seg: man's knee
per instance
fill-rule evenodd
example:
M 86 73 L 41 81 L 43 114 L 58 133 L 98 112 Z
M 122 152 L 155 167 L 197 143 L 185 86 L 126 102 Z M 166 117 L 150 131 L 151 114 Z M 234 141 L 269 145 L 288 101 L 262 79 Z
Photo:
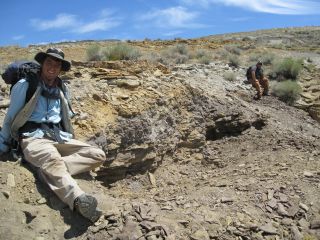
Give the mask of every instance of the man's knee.
M 101 149 L 96 147 L 92 147 L 90 153 L 91 151 L 91 158 L 92 158 L 97 161 L 102 163 L 105 162 L 106 158 L 106 156 L 105 152 Z

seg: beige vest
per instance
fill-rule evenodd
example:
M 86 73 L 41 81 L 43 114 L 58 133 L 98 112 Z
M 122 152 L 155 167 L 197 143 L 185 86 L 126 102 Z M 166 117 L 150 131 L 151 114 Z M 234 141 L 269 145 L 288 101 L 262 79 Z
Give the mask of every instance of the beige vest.
M 11 136 L 16 140 L 18 140 L 19 135 L 18 134 L 18 130 L 27 122 L 35 108 L 38 99 L 41 94 L 41 88 L 42 87 L 38 86 L 34 94 L 30 100 L 25 105 L 21 110 L 15 117 L 11 125 Z M 72 127 L 71 120 L 69 115 L 69 111 L 68 102 L 64 95 L 62 91 L 60 90 L 61 109 L 62 115 L 62 124 L 64 127 L 65 131 L 70 132 L 68 133 L 74 134 L 73 128 Z

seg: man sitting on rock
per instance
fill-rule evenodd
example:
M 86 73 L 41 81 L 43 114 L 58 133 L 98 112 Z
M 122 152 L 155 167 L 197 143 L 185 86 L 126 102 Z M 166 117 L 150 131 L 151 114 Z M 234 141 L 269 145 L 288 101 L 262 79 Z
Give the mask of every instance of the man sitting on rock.
M 85 193 L 71 176 L 77 174 L 91 170 L 99 166 L 105 161 L 106 157 L 103 150 L 77 140 L 73 139 L 73 131 L 70 118 L 70 111 L 66 89 L 62 89 L 62 83 L 60 78 L 58 77 L 61 72 L 70 70 L 71 65 L 69 61 L 65 60 L 63 51 L 56 48 L 50 48 L 45 52 L 40 52 L 35 55 L 35 60 L 41 64 L 40 74 L 34 76 L 33 82 L 36 82 L 36 89 L 30 100 L 26 104 L 26 94 L 32 82 L 28 79 L 20 79 L 13 87 L 11 93 L 11 102 L 3 123 L 3 127 L 0 133 L 0 153 L 6 153 L 9 148 L 8 144 L 12 138 L 18 141 L 21 147 L 22 152 L 26 161 L 37 168 L 42 179 L 59 198 L 70 207 L 71 210 L 76 210 L 83 216 L 93 222 L 97 221 L 102 213 L 97 208 L 97 200 L 92 196 Z
M 264 76 L 262 66 L 263 65 L 261 61 L 258 61 L 256 65 L 250 67 L 248 76 L 247 77 L 248 80 L 257 91 L 257 93 L 254 98 L 257 100 L 261 99 L 262 95 L 267 96 L 269 96 L 269 80 Z M 263 92 L 262 90 L 261 88 L 263 88 Z

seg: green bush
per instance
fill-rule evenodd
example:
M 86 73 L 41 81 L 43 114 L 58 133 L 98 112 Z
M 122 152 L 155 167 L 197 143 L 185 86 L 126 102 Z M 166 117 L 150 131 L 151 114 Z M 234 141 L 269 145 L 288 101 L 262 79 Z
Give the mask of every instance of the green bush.
M 276 54 L 270 53 L 266 53 L 262 55 L 261 58 L 260 58 L 263 63 L 264 64 L 268 65 L 272 64 L 272 63 L 274 60 L 276 56 L 274 55 Z
M 282 101 L 286 102 L 289 105 L 293 105 L 299 98 L 302 90 L 298 83 L 295 81 L 289 80 L 285 80 L 287 81 L 278 82 L 273 85 L 272 89 L 272 93 L 276 96 Z
M 141 57 L 143 60 L 147 60 L 148 62 L 155 63 L 164 63 L 163 59 L 162 59 L 161 55 L 155 52 L 149 52 L 145 54 Z
M 240 66 L 240 60 L 238 56 L 233 54 L 230 54 L 228 58 L 230 66 L 232 66 L 236 67 Z
M 195 58 L 198 59 L 198 62 L 204 64 L 209 64 L 211 61 L 211 57 L 208 51 L 204 50 L 205 49 L 200 49 L 196 51 L 195 54 Z
M 298 75 L 302 69 L 303 65 L 303 61 L 300 59 L 297 60 L 292 58 L 286 58 L 281 61 L 282 62 L 277 62 L 273 63 L 273 71 L 272 75 L 281 80 L 284 79 L 291 79 L 296 80 Z
M 209 63 L 210 65 L 211 60 L 210 56 L 202 56 L 202 57 L 198 59 L 199 63 L 208 65 Z
M 236 55 L 240 55 L 242 51 L 241 50 L 238 46 L 234 45 L 228 45 L 224 47 L 226 48 L 225 49 L 229 52 Z
M 202 49 L 197 49 L 195 52 L 195 58 L 199 59 L 205 56 L 208 56 L 209 55 L 206 50 Z
M 274 63 L 275 55 L 276 54 L 265 52 L 258 54 L 254 54 L 250 56 L 249 57 L 250 62 L 251 62 L 255 65 L 257 62 L 259 60 L 263 62 L 263 64 L 269 65 L 270 63 L 271 65 L 273 61 Z
M 171 46 L 171 51 L 174 53 L 178 53 L 182 55 L 188 55 L 188 49 L 186 44 L 178 44 L 174 45 L 172 48 Z
M 88 47 L 86 51 L 86 55 L 87 61 L 96 61 L 101 60 L 100 49 L 101 49 L 100 46 L 96 45 L 92 45 Z
M 236 80 L 236 74 L 232 71 L 227 71 L 229 72 L 225 72 L 223 76 L 225 80 L 226 79 L 227 81 L 231 81 L 232 82 Z
M 131 46 L 126 43 L 117 43 L 117 44 L 106 47 L 101 50 L 101 53 L 103 60 L 113 60 L 111 61 L 118 60 L 133 60 L 138 59 L 141 55 L 139 50 Z
M 186 44 L 177 44 L 175 45 L 170 47 L 161 52 L 162 60 L 163 60 L 162 63 L 167 64 L 172 63 L 172 62 L 176 64 L 186 63 L 189 59 L 190 58 L 188 49 Z

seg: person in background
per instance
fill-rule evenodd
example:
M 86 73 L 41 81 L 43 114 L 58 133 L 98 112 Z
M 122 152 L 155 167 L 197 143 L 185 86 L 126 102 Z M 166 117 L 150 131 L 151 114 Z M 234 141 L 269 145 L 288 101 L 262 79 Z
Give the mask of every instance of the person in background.
M 269 80 L 265 77 L 263 72 L 262 65 L 263 65 L 261 61 L 258 61 L 256 65 L 250 67 L 249 69 L 249 73 L 247 74 L 247 78 L 248 80 L 257 91 L 257 93 L 254 98 L 257 100 L 261 99 L 262 96 L 269 96 Z

